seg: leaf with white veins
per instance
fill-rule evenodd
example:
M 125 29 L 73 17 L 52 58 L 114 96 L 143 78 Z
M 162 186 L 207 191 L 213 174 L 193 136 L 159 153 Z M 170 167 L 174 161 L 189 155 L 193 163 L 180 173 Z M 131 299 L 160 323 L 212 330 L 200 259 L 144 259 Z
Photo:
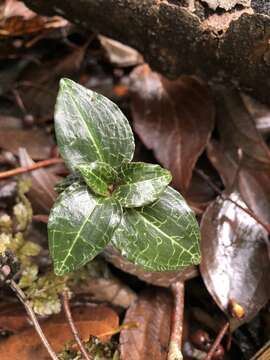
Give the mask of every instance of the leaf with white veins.
M 111 240 L 113 233 L 120 221 L 122 212 L 120 206 L 114 199 L 95 196 L 87 190 L 86 186 L 77 183 L 72 185 L 60 195 L 51 211 L 48 224 L 48 231 L 50 252 L 53 259 L 55 273 L 59 275 L 76 270 L 98 255 L 109 242 Z
M 71 170 L 75 171 L 78 164 L 99 161 L 107 163 L 114 167 L 119 167 L 123 162 L 132 160 L 135 146 L 133 135 L 128 121 L 116 104 L 100 94 L 94 92 L 76 83 L 69 79 L 63 78 L 60 82 L 60 88 L 57 99 L 55 111 L 55 130 L 60 153 L 66 164 Z
M 135 264 L 141 266 L 148 271 L 169 271 L 181 269 L 190 265 L 200 263 L 200 258 L 199 239 L 200 235 L 198 223 L 192 211 L 188 206 L 182 196 L 172 188 L 168 187 L 161 196 L 160 199 L 151 205 L 138 209 L 125 209 L 121 222 L 114 234 L 112 241 L 115 247 L 119 249 L 122 255 Z
M 106 196 L 110 196 L 110 186 L 113 186 L 114 182 L 116 182 L 118 177 L 116 171 L 108 164 L 101 162 L 96 161 L 90 164 L 81 164 L 77 166 L 77 168 L 87 184 L 93 192 L 99 195 Z
M 122 166 L 119 172 L 119 175 L 121 179 L 121 184 L 116 189 L 113 196 L 118 200 L 123 207 L 131 208 L 144 206 L 157 200 L 164 191 L 172 179 L 170 172 L 168 170 L 164 169 L 158 165 L 149 164 L 140 162 L 135 163 L 127 163 Z

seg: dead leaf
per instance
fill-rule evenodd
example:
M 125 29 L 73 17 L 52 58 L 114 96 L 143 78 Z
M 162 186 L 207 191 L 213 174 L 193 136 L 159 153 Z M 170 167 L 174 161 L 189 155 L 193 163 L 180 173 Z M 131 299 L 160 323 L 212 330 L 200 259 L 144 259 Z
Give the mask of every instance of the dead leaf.
M 96 278 L 89 276 L 85 284 L 83 283 L 73 288 L 73 292 L 77 294 L 87 294 L 88 298 L 90 296 L 93 301 L 104 301 L 112 304 L 116 306 L 120 306 L 124 308 L 128 308 L 136 299 L 137 297 L 136 293 L 118 279 L 110 275 L 110 277 L 106 278 L 98 277 Z
M 32 184 L 30 190 L 27 195 L 35 212 L 44 214 L 48 214 L 55 201 L 57 197 L 57 192 L 53 189 L 57 182 L 59 182 L 60 178 L 51 173 L 49 169 L 41 168 L 30 172 L 25 176 L 31 179 Z M 20 147 L 19 152 L 19 157 L 21 166 L 26 166 L 30 165 L 34 163 L 28 153 L 26 149 Z
M 20 331 L 25 328 L 30 326 L 30 321 L 29 321 L 26 313 L 24 308 L 20 305 L 16 304 L 8 303 L 7 304 L 3 304 L 0 308 L 0 330 L 2 331 L 6 331 L 14 333 L 16 333 Z
M 217 117 L 220 136 L 220 142 L 213 141 L 209 144 L 207 149 L 208 157 L 219 173 L 227 190 L 236 188 L 239 191 L 244 201 L 255 214 L 265 223 L 270 223 L 270 152 L 268 147 L 264 140 L 258 131 L 254 120 L 246 108 L 238 92 L 234 89 L 221 87 L 218 92 L 217 111 Z
M 100 35 L 98 37 L 101 43 L 101 44 L 105 51 L 108 58 L 111 63 L 120 67 L 124 67 L 135 66 L 143 63 L 143 58 L 141 54 L 136 50 L 130 47 L 119 42 L 104 36 Z
M 89 306 L 85 305 L 85 306 L 72 309 L 72 314 L 76 325 L 80 333 L 82 339 L 86 340 L 91 335 L 98 336 L 105 333 L 108 333 L 119 326 L 118 315 L 110 308 L 103 305 L 93 305 Z M 0 342 L 0 356 L 1 360 L 37 360 L 48 360 L 49 357 L 34 328 L 29 328 L 16 335 L 11 336 L 6 340 Z M 67 341 L 73 340 L 73 336 L 63 314 L 53 316 L 41 324 L 43 330 L 50 343 L 55 351 L 58 352 L 62 349 Z M 109 337 L 107 336 L 102 338 L 106 341 Z
M 124 323 L 137 323 L 137 327 L 132 329 L 122 330 L 120 336 L 120 344 L 121 360 L 166 360 L 170 336 L 171 319 L 173 306 L 173 301 L 171 293 L 164 290 L 156 289 L 143 292 L 139 298 L 128 310 L 125 317 Z
M 198 79 L 191 77 L 182 77 L 177 80 L 173 81 L 168 80 L 157 73 L 151 71 L 147 64 L 135 69 L 131 76 L 131 87 L 132 109 L 135 130 L 142 141 L 148 148 L 153 150 L 158 161 L 172 172 L 173 178 L 173 185 L 178 189 L 184 192 L 188 189 L 192 174 L 193 169 L 198 158 L 203 151 L 211 134 L 214 124 L 214 106 L 208 89 L 206 85 Z
M 270 276 L 269 248 L 268 235 L 264 229 L 257 222 L 241 209 L 231 202 L 218 197 L 208 208 L 204 214 L 201 223 L 201 243 L 202 261 L 200 267 L 202 276 L 208 290 L 220 308 L 230 316 L 230 303 L 233 301 L 240 305 L 244 310 L 245 316 L 242 320 L 236 319 L 232 320 L 233 327 L 251 319 L 265 304 L 269 300 L 270 294 L 269 288 Z M 234 192 L 229 195 L 231 199 L 238 202 L 241 206 L 246 207 L 238 192 Z
M 115 266 L 125 272 L 129 273 L 150 284 L 163 287 L 169 287 L 173 283 L 177 281 L 184 281 L 195 277 L 199 274 L 196 266 L 191 266 L 179 271 L 157 272 L 153 272 L 145 271 L 142 267 L 135 265 L 129 261 L 120 254 L 117 249 L 112 246 L 108 245 L 104 250 L 102 254 L 108 262 L 112 263 Z
M 23 129 L 1 128 L 0 145 L 1 148 L 11 152 L 14 154 L 18 155 L 18 151 L 20 147 L 26 148 L 26 149 L 30 156 L 34 159 L 45 159 L 50 157 L 50 154 L 53 143 L 52 137 L 47 134 L 42 128 Z
M 66 26 L 69 23 L 64 19 L 58 16 L 48 17 L 40 16 L 35 13 L 26 7 L 22 1 L 10 0 L 6 0 L 4 5 L 1 10 L 0 15 L 0 36 L 19 36 L 40 31 L 45 29 L 54 28 L 58 28 Z

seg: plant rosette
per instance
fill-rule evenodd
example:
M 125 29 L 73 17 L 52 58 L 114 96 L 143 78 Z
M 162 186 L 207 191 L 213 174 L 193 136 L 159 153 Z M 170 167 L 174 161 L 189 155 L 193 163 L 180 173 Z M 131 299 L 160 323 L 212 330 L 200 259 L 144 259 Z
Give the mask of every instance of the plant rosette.
M 195 216 L 180 193 L 169 186 L 171 175 L 169 171 L 157 165 L 140 162 L 132 162 L 135 146 L 133 134 L 128 121 L 117 105 L 105 97 L 86 88 L 68 79 L 61 79 L 55 110 L 55 131 L 60 153 L 72 175 L 64 181 L 61 192 L 50 213 L 48 225 L 49 248 L 53 260 L 55 273 L 61 275 L 78 269 L 93 259 L 109 244 L 118 249 L 123 257 L 147 271 L 175 271 L 200 262 L 199 229 Z

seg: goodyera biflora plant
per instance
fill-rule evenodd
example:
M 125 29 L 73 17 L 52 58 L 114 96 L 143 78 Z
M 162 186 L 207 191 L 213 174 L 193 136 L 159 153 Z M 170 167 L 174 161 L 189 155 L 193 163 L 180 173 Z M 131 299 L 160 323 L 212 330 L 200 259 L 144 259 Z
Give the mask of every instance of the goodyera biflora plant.
M 199 228 L 194 214 L 180 194 L 168 185 L 171 180 L 171 173 L 157 165 L 140 162 L 132 162 L 135 146 L 132 131 L 127 120 L 119 108 L 107 98 L 84 87 L 68 79 L 62 79 L 56 105 L 55 116 L 55 130 L 60 153 L 71 172 L 78 177 L 60 194 L 51 211 L 48 224 L 49 245 L 54 264 L 55 274 L 61 275 L 78 269 L 98 255 L 109 243 L 119 250 L 122 256 L 148 271 L 169 271 L 181 269 L 192 264 L 198 264 L 200 260 L 199 241 Z

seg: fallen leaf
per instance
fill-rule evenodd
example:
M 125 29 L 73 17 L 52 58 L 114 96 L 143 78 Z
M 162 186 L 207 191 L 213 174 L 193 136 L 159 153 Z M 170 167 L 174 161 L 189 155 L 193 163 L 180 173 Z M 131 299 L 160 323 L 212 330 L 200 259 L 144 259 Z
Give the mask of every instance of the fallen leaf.
M 108 58 L 111 63 L 120 67 L 126 67 L 138 65 L 143 63 L 143 58 L 141 54 L 136 50 L 130 47 L 119 42 L 104 36 L 100 35 L 98 37 L 101 43 L 101 44 L 105 51 Z
M 20 147 L 25 147 L 32 159 L 45 159 L 50 157 L 50 152 L 53 145 L 52 139 L 43 129 L 39 128 L 34 128 L 25 130 L 21 129 L 1 128 L 0 147 L 17 155 Z
M 10 0 L 6 0 L 4 5 L 1 10 L 0 17 L 0 36 L 18 36 L 27 34 L 51 28 L 58 28 L 66 26 L 68 24 L 67 20 L 57 16 L 50 17 L 40 16 L 35 13 L 26 7 L 22 1 Z
M 154 290 L 146 291 L 141 294 L 139 298 L 128 310 L 125 317 L 124 323 L 137 323 L 137 327 L 122 330 L 120 336 L 120 344 L 121 360 L 166 360 L 170 336 L 171 319 L 173 307 L 173 301 L 171 293 L 164 290 L 156 289 Z
M 2 331 L 6 331 L 14 333 L 16 333 L 20 331 L 25 328 L 30 326 L 30 321 L 29 321 L 26 313 L 24 308 L 21 305 L 8 303 L 7 304 L 3 304 L 0 308 L 0 330 Z
M 265 304 L 269 300 L 270 294 L 270 289 L 268 285 L 270 281 L 270 271 L 268 234 L 258 223 L 245 212 L 230 201 L 218 197 L 208 208 L 202 217 L 201 226 L 201 247 L 202 259 L 200 267 L 203 279 L 208 290 L 220 308 L 231 317 L 230 304 L 233 301 L 237 304 L 242 307 L 245 315 L 242 319 L 231 319 L 232 326 L 238 326 L 243 322 L 250 321 Z M 229 195 L 231 199 L 238 202 L 241 206 L 246 207 L 238 192 L 234 192 Z
M 207 151 L 210 160 L 219 173 L 227 190 L 236 189 L 240 192 L 241 196 L 250 209 L 265 223 L 270 223 L 270 152 L 268 147 L 264 140 L 258 131 L 254 120 L 246 108 L 239 94 L 235 89 L 220 87 L 218 91 L 217 110 L 217 120 L 220 138 L 220 142 L 214 141 L 208 144 Z
M 72 309 L 72 314 L 77 328 L 78 328 L 81 338 L 85 340 L 91 335 L 97 336 L 112 331 L 119 326 L 118 315 L 110 308 L 103 305 L 95 305 L 89 306 L 85 305 L 85 306 Z M 49 359 L 49 356 L 34 328 L 31 327 L 22 331 L 16 335 L 11 336 L 6 340 L 0 342 L 0 356 L 1 360 L 37 360 L 35 359 L 45 360 Z M 46 336 L 53 347 L 54 351 L 58 352 L 62 350 L 66 342 L 73 340 L 73 336 L 63 314 L 53 316 L 41 324 L 43 330 Z M 102 338 L 104 341 L 109 339 L 109 335 Z
M 160 272 L 146 271 L 141 267 L 132 263 L 122 256 L 116 248 L 112 246 L 108 245 L 105 249 L 102 254 L 106 259 L 107 261 L 111 263 L 116 267 L 120 269 L 125 272 L 129 273 L 150 284 L 163 287 L 169 287 L 173 283 L 177 281 L 184 281 L 195 277 L 199 274 L 196 266 L 191 266 L 179 271 L 170 271 Z
M 91 300 L 96 301 L 108 302 L 116 306 L 120 306 L 124 308 L 128 308 L 136 299 L 137 297 L 136 293 L 123 283 L 115 277 L 111 276 L 108 278 L 97 277 L 95 278 L 89 276 L 85 283 L 80 284 L 77 287 L 73 288 L 73 292 L 77 294 L 87 294 L 88 298 L 90 296 Z
M 57 192 L 53 189 L 57 182 L 59 182 L 60 178 L 51 173 L 48 168 L 41 168 L 30 172 L 25 176 L 31 179 L 31 186 L 30 190 L 27 195 L 35 212 L 44 214 L 48 214 L 55 201 L 57 197 Z M 26 149 L 20 147 L 19 152 L 19 158 L 21 166 L 26 166 L 34 164 Z
M 188 189 L 192 175 L 193 169 L 198 158 L 203 151 L 211 134 L 214 124 L 214 106 L 207 86 L 201 81 L 193 77 L 182 77 L 175 81 L 171 81 L 154 72 L 151 71 L 147 64 L 135 69 L 131 76 L 131 88 L 132 110 L 134 122 L 134 129 L 146 147 L 153 150 L 157 159 L 162 165 L 170 170 L 173 176 L 173 186 L 183 192 Z

